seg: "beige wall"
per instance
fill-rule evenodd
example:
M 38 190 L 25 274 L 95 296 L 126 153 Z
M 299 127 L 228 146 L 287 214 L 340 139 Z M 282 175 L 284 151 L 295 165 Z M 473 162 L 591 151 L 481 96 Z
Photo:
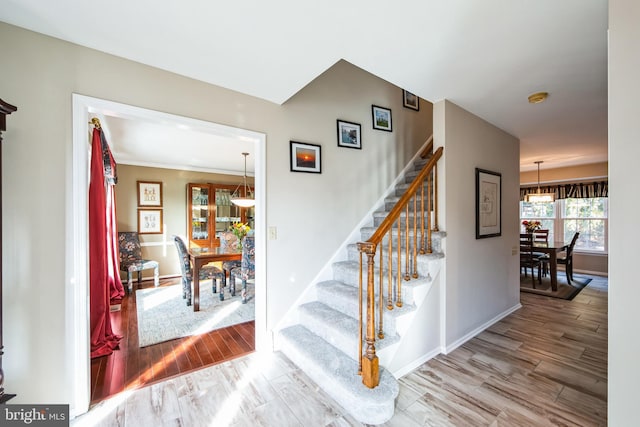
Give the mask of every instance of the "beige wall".
M 137 191 L 136 182 L 140 180 L 163 182 L 163 219 L 164 227 L 162 234 L 141 234 L 140 239 L 144 258 L 158 261 L 160 265 L 160 276 L 171 276 L 180 275 L 180 267 L 172 236 L 176 235 L 187 236 L 187 209 L 186 204 L 188 183 L 211 183 L 231 185 L 237 185 L 240 179 L 238 176 L 159 168 L 128 165 L 119 164 L 117 168 L 118 176 L 118 183 L 116 188 L 117 221 L 118 231 L 137 231 Z M 152 280 L 153 270 L 144 270 L 143 278 Z M 252 184 L 253 178 L 249 177 L 247 183 Z M 126 279 L 126 273 L 121 273 L 121 278 Z
M 273 328 L 432 132 L 431 104 L 423 101 L 419 113 L 402 107 L 401 89 L 342 61 L 314 80 L 282 106 L 0 23 L 0 56 L 3 60 L 0 96 L 19 110 L 11 116 L 3 145 L 3 294 L 6 389 L 19 394 L 14 403 L 68 403 L 72 398 L 72 380 L 77 368 L 71 365 L 74 349 L 66 345 L 76 319 L 66 317 L 70 296 L 76 286 L 88 286 L 83 277 L 67 281 L 70 263 L 64 254 L 73 250 L 74 242 L 69 238 L 72 222 L 72 93 L 79 94 L 266 133 L 266 225 L 277 227 L 278 239 L 266 241 L 266 275 L 267 303 L 267 328 Z M 289 140 L 315 143 L 322 145 L 322 174 L 291 173 L 289 169 Z M 336 147 L 336 122 L 338 118 L 362 124 L 362 151 Z M 392 108 L 393 132 L 373 131 L 371 124 L 371 104 Z
M 608 178 L 608 162 L 598 163 L 561 168 L 545 169 L 540 169 L 540 184 L 567 181 L 596 181 Z M 537 185 L 538 175 L 537 169 L 533 171 L 520 172 L 520 185 L 523 186 Z
M 437 145 L 444 145 L 444 167 L 441 173 L 443 177 L 441 194 L 443 218 L 440 225 L 447 233 L 444 243 L 446 274 L 444 324 L 445 344 L 449 349 L 470 338 L 490 323 L 519 306 L 519 261 L 517 246 L 519 227 L 519 140 L 448 101 L 442 101 L 434 104 L 434 139 Z M 475 167 L 501 174 L 502 191 L 501 216 L 501 237 L 475 239 Z

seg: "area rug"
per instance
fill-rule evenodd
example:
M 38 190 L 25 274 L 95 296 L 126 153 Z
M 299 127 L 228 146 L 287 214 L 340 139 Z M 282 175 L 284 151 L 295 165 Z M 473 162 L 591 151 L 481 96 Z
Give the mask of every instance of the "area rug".
M 572 280 L 571 285 L 567 283 L 566 277 L 563 271 L 558 271 L 558 291 L 551 291 L 551 285 L 549 276 L 542 278 L 542 283 L 538 282 L 536 277 L 536 288 L 533 290 L 531 276 L 529 273 L 528 278 L 521 274 L 520 279 L 520 288 L 521 292 L 532 293 L 560 299 L 571 300 L 586 286 L 592 281 L 591 277 L 574 273 L 574 280 Z
M 255 301 L 254 284 L 247 284 L 247 303 L 242 305 L 239 288 L 235 297 L 230 297 L 228 292 L 225 292 L 225 300 L 220 302 L 218 294 L 213 294 L 210 279 L 200 282 L 200 311 L 194 312 L 192 306 L 187 306 L 185 301 L 182 297 L 182 284 L 154 288 L 138 289 L 136 295 L 139 347 L 144 347 L 173 339 L 202 334 L 217 329 L 253 320 L 255 319 Z

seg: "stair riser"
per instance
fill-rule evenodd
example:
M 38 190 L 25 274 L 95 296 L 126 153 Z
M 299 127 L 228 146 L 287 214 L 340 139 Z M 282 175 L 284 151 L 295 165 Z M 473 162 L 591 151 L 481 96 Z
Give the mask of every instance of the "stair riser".
M 341 298 L 332 293 L 328 292 L 323 289 L 318 289 L 318 300 L 334 309 L 343 313 L 356 319 L 359 318 L 358 301 L 354 299 L 347 299 Z M 383 303 L 383 330 L 386 336 L 393 336 L 397 334 L 396 317 L 386 308 L 387 300 L 384 296 Z M 379 299 L 376 297 L 376 324 L 378 317 Z M 363 315 L 366 315 L 366 302 L 363 298 Z
M 380 262 L 380 252 L 382 249 L 382 260 L 385 270 L 388 268 L 389 258 L 389 251 L 385 241 L 383 241 L 382 248 L 378 248 L 374 257 L 374 261 L 377 266 Z M 347 256 L 349 261 L 360 262 L 360 252 L 357 247 L 355 245 L 347 247 Z M 391 253 L 391 266 L 393 271 L 397 271 L 398 253 L 398 246 L 397 242 L 393 242 L 393 247 Z M 440 257 L 440 254 L 422 254 L 418 253 L 418 266 L 422 263 L 427 263 L 431 258 L 436 259 Z M 400 248 L 400 260 L 402 267 L 401 271 L 404 271 L 407 257 L 406 245 L 403 244 Z M 412 263 L 413 257 L 413 241 L 411 244 L 409 251 L 409 262 Z M 362 258 L 365 263 L 367 262 L 367 255 L 363 253 Z M 418 274 L 422 270 L 418 267 Z M 423 269 L 422 271 L 427 271 Z
M 414 216 L 410 214 L 408 219 L 403 215 L 398 218 L 393 225 L 392 229 L 397 229 L 399 223 L 403 234 L 405 233 L 405 228 L 407 223 L 408 223 L 410 231 L 413 231 L 414 222 L 418 231 L 422 228 L 423 224 L 422 220 L 419 216 L 416 222 Z M 374 227 L 378 227 L 386 219 L 386 215 L 383 216 L 379 214 L 375 214 L 373 219 L 374 223 Z M 425 216 L 424 221 L 425 233 L 427 229 L 427 220 Z
M 299 316 L 300 324 L 329 343 L 343 352 L 350 357 L 357 361 L 358 359 L 358 334 L 357 323 L 354 329 L 347 330 L 343 329 L 331 328 L 324 324 L 312 315 L 303 310 L 299 310 Z
M 399 197 L 392 197 L 394 198 L 385 199 L 384 205 L 384 209 L 386 212 L 390 212 L 399 200 Z M 422 200 L 420 196 L 418 196 L 416 206 L 417 210 L 421 210 L 421 200 Z M 428 207 L 427 205 L 428 201 L 425 197 L 424 206 L 424 211 L 426 212 L 428 211 Z M 410 211 L 414 210 L 413 209 L 413 200 L 412 200 L 409 205 Z
M 361 384 L 361 379 L 357 374 L 357 363 L 340 352 L 336 350 L 336 355 L 331 357 L 329 363 L 320 357 L 330 351 L 328 345 L 303 338 L 299 340 L 296 334 L 292 334 L 285 330 L 280 333 L 281 350 L 284 354 L 335 400 L 343 405 L 357 421 L 369 425 L 383 424 L 394 415 L 395 400 L 399 391 L 397 382 L 381 365 L 380 370 L 380 386 L 373 389 L 367 389 Z
M 340 281 L 346 285 L 352 286 L 357 288 L 359 285 L 359 269 L 356 267 L 352 268 L 343 266 L 338 267 L 334 266 L 334 280 Z M 405 304 L 413 304 L 413 295 L 411 286 L 406 286 L 409 282 L 404 280 L 404 276 L 403 275 L 402 284 L 402 299 Z M 376 268 L 374 275 L 374 284 L 375 296 L 379 295 L 379 274 Z M 383 281 L 383 295 L 386 299 L 388 293 L 387 276 L 384 274 Z M 392 278 L 392 291 L 395 295 L 396 289 L 396 280 L 397 276 L 395 273 Z M 363 272 L 363 285 L 366 290 L 367 282 L 367 274 L 365 269 Z
M 439 232 L 432 232 L 432 254 L 437 254 L 441 253 L 441 243 L 442 237 Z M 361 228 L 361 241 L 366 241 L 372 236 L 375 231 L 375 228 L 369 227 Z M 394 228 L 391 231 L 391 235 L 393 240 L 394 248 L 397 252 L 398 230 Z M 385 250 L 388 246 L 389 236 L 387 233 L 382 240 L 382 245 Z M 406 240 L 404 228 L 401 233 L 403 238 L 400 240 L 401 248 L 404 248 Z M 409 233 L 409 239 L 410 245 L 413 245 L 413 228 L 410 228 Z M 426 238 L 426 230 L 423 245 L 425 249 L 427 249 Z M 418 231 L 418 244 L 420 241 L 420 231 Z M 419 243 L 417 248 L 421 247 Z
M 394 190 L 394 195 L 399 197 L 403 196 L 406 191 L 409 187 L 411 182 L 407 182 L 409 183 L 398 184 Z M 429 190 L 429 188 L 426 181 L 425 181 L 422 186 L 424 190 L 425 194 L 427 194 Z M 420 188 L 419 186 L 417 191 L 419 193 L 421 192 Z

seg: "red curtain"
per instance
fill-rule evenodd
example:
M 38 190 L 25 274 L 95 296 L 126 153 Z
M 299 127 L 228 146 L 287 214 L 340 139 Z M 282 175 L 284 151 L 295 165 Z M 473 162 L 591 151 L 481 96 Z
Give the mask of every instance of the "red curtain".
M 90 317 L 91 339 L 91 358 L 98 357 L 111 354 L 118 345 L 122 337 L 113 333 L 111 325 L 110 312 L 110 306 L 112 302 L 119 302 L 124 295 L 124 288 L 119 277 L 114 187 L 115 183 L 115 164 L 101 129 L 94 127 L 92 141 L 89 194 L 89 250 L 90 272 Z

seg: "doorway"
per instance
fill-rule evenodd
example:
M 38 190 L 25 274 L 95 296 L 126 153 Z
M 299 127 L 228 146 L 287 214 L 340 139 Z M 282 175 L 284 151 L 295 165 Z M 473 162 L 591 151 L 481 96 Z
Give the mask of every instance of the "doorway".
M 106 115 L 163 124 L 185 129 L 195 128 L 215 136 L 235 137 L 243 141 L 252 141 L 255 149 L 255 196 L 256 200 L 255 219 L 256 253 L 256 294 L 255 339 L 256 351 L 264 351 L 269 348 L 269 338 L 266 331 L 265 242 L 265 150 L 266 135 L 261 133 L 118 103 L 81 95 L 73 94 L 73 111 L 72 174 L 67 180 L 67 205 L 66 226 L 69 231 L 66 246 L 65 312 L 66 316 L 67 356 L 68 372 L 75 372 L 71 380 L 72 398 L 70 405 L 71 416 L 75 417 L 87 411 L 90 403 L 89 309 L 88 286 L 89 282 L 88 259 L 88 203 L 89 121 L 92 116 Z

